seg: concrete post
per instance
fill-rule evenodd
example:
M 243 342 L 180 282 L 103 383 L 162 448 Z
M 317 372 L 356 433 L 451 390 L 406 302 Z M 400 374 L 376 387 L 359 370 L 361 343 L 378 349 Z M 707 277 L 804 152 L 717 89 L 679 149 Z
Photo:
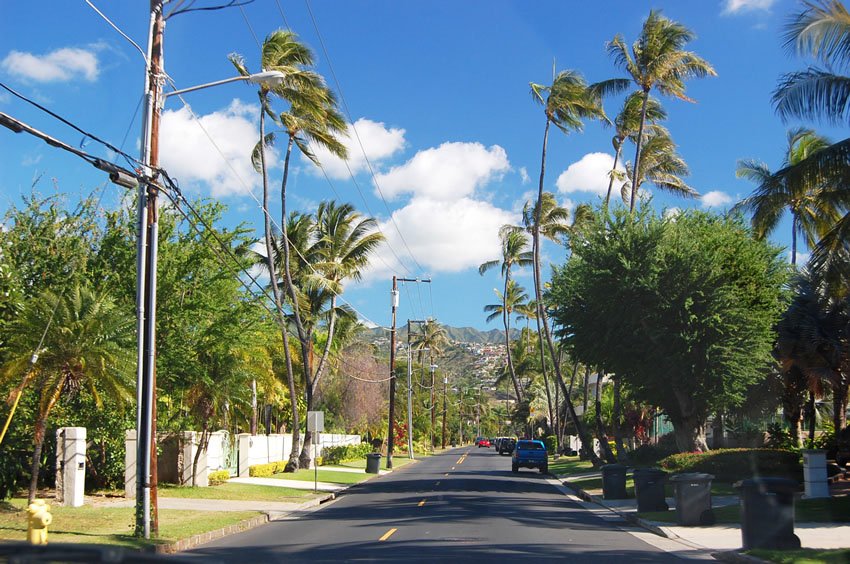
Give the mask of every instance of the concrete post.
M 250 434 L 242 433 L 237 435 L 238 439 L 238 453 L 237 476 L 240 477 L 249 477 L 249 467 L 254 463 L 251 459 L 251 448 L 253 445 L 253 438 Z
M 192 471 L 195 457 L 199 447 L 200 437 L 200 433 L 191 431 L 181 433 L 182 467 L 180 470 L 180 480 L 182 485 L 192 485 Z M 196 487 L 208 487 L 208 472 L 207 453 L 205 449 L 199 456 L 195 481 Z
M 57 500 L 64 506 L 77 507 L 84 505 L 85 466 L 86 460 L 86 428 L 80 427 L 65 427 L 57 430 L 56 466 L 57 470 L 56 489 Z
M 805 498 L 823 498 L 830 497 L 827 471 L 826 460 L 826 451 L 817 449 L 812 450 L 808 449 L 802 450 L 804 465 L 804 470 Z
M 136 460 L 137 456 L 136 433 L 135 429 L 125 431 L 125 471 L 124 475 L 125 483 L 125 498 L 132 499 L 136 498 Z

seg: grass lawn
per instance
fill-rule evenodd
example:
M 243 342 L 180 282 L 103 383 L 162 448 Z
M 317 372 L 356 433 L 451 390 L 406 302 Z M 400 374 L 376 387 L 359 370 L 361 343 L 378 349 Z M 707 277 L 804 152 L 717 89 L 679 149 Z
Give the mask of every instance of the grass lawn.
M 203 487 L 179 486 L 168 484 L 159 484 L 159 497 L 202 499 L 239 500 L 289 502 L 301 503 L 314 495 L 312 491 L 283 487 L 233 483 L 228 482 L 217 486 Z
M 369 474 L 340 471 L 335 471 L 329 468 L 318 467 L 318 481 L 323 482 L 339 484 L 351 484 L 358 483 L 367 479 L 373 475 Z M 271 477 L 276 479 L 293 480 L 312 482 L 315 478 L 315 471 L 312 469 L 302 469 L 295 472 L 273 474 Z
M 351 468 L 366 469 L 366 458 L 351 461 L 340 463 L 339 466 Z M 403 466 L 413 461 L 405 455 L 401 455 L 393 454 L 393 468 L 395 469 Z M 382 470 L 386 470 L 386 457 L 382 457 L 380 467 Z M 424 458 L 431 455 L 416 454 L 416 459 Z
M 844 496 L 832 498 L 799 500 L 795 502 L 795 521 L 800 522 L 850 522 L 850 497 Z M 717 523 L 728 524 L 740 523 L 740 508 L 739 504 L 714 509 Z M 663 512 L 643 513 L 639 515 L 646 519 L 664 522 L 675 522 L 675 511 Z
M 757 550 L 747 551 L 748 554 L 767 561 L 782 564 L 836 564 L 850 562 L 850 549 L 834 549 L 830 550 L 816 549 L 801 549 L 799 550 L 788 550 L 784 551 L 772 550 Z
M 148 540 L 132 537 L 134 518 L 134 507 L 96 507 L 86 506 L 75 508 L 50 505 L 54 521 L 48 529 L 50 543 L 88 543 L 117 545 L 134 548 L 176 541 L 197 534 L 218 529 L 257 516 L 258 512 L 215 512 L 203 511 L 159 510 L 160 538 Z M 26 498 L 13 498 L 10 503 L 0 503 L 0 540 L 26 541 L 27 524 L 25 508 Z
M 550 456 L 548 464 L 550 473 L 559 477 L 567 476 L 573 474 L 577 474 L 591 472 L 594 470 L 590 461 L 581 461 L 578 456 L 572 457 L 561 457 L 557 460 Z

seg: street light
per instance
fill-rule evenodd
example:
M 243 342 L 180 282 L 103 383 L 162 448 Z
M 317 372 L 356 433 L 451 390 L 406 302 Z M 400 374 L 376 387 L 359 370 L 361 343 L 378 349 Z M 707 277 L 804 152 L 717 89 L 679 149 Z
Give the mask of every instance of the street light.
M 238 76 L 195 86 L 163 93 L 163 104 L 167 97 L 181 94 L 237 81 L 247 81 L 256 84 L 260 84 L 271 87 L 280 85 L 286 79 L 286 74 L 282 72 L 273 70 L 242 76 Z
M 145 100 L 141 150 L 142 174 L 147 182 L 139 182 L 138 197 L 137 297 L 137 335 L 138 339 L 137 402 L 136 534 L 143 532 L 145 538 L 151 538 L 151 490 L 154 492 L 153 504 L 156 509 L 155 443 L 156 421 L 156 279 L 158 242 L 157 175 L 159 164 L 159 140 L 160 110 L 168 96 L 242 80 L 276 85 L 286 77 L 278 71 L 266 71 L 253 75 L 235 77 L 163 94 L 163 41 L 165 22 L 163 11 L 163 0 L 151 0 L 150 30 L 145 85 Z

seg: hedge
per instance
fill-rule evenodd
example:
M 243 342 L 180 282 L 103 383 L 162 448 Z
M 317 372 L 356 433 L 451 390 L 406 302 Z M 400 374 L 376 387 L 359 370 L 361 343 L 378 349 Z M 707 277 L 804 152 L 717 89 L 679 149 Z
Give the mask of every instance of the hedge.
M 365 458 L 367 454 L 372 453 L 372 446 L 368 443 L 362 443 L 355 445 L 344 445 L 328 447 L 324 448 L 322 458 L 324 464 L 335 464 Z
M 270 463 L 254 465 L 249 467 L 249 476 L 254 477 L 271 477 L 273 474 L 282 473 L 286 467 L 287 461 L 278 461 Z
M 661 468 L 675 473 L 688 472 L 701 472 L 714 475 L 717 481 L 732 482 L 757 476 L 783 477 L 800 480 L 802 473 L 799 452 L 779 449 L 741 449 L 721 449 L 700 453 L 682 453 L 670 455 L 659 462 Z
M 217 470 L 209 473 L 208 478 L 208 482 L 210 486 L 214 486 L 224 484 L 229 480 L 230 474 L 229 470 Z

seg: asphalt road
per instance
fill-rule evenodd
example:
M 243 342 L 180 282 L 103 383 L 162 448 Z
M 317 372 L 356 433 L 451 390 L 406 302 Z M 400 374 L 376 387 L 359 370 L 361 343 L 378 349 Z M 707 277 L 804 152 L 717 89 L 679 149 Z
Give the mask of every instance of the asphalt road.
M 207 544 L 189 552 L 205 559 L 227 562 L 301 562 L 334 561 L 398 562 L 425 561 L 498 562 L 566 560 L 573 562 L 679 562 L 681 556 L 662 550 L 656 542 L 618 518 L 585 509 L 556 488 L 556 482 L 534 470 L 521 469 L 518 475 L 510 471 L 510 457 L 497 455 L 492 448 L 464 447 L 425 459 L 352 488 L 336 500 L 312 511 Z

